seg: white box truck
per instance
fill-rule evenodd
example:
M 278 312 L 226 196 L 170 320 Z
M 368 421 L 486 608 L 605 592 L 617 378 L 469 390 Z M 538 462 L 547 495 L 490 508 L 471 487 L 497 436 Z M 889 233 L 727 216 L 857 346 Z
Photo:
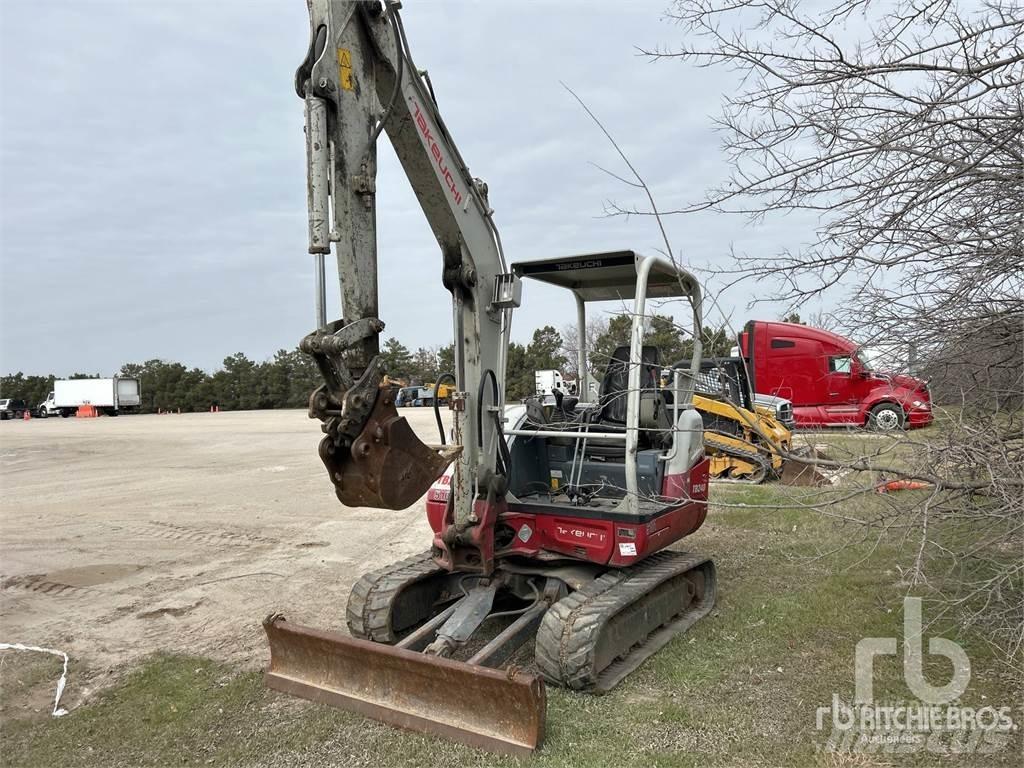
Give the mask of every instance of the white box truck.
M 58 380 L 54 382 L 54 391 L 49 393 L 47 400 L 38 406 L 38 415 L 43 418 L 57 415 L 67 417 L 75 414 L 80 406 L 89 405 L 108 415 L 117 415 L 122 409 L 137 407 L 141 403 L 139 379 L 115 377 L 102 379 L 80 379 Z
M 552 396 L 553 390 L 558 389 L 567 394 L 569 393 L 564 383 L 562 375 L 558 370 L 535 370 L 535 394 L 541 396 Z

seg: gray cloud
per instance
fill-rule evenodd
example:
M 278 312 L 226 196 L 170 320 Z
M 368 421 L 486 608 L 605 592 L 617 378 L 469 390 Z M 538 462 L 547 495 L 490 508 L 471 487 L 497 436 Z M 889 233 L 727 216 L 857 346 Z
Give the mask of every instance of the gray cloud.
M 305 252 L 305 199 L 301 104 L 292 91 L 291 76 L 305 50 L 308 26 L 303 2 L 22 2 L 7 0 L 1 6 L 0 175 L 0 369 L 31 372 L 114 371 L 123 362 L 162 356 L 211 369 L 236 350 L 260 359 L 297 342 L 313 324 L 311 259 Z M 474 174 L 486 179 L 511 261 L 629 247 L 649 251 L 661 244 L 652 221 L 603 218 L 604 200 L 639 201 L 634 194 L 590 165 L 591 161 L 621 171 L 612 150 L 559 81 L 572 86 L 603 119 L 668 208 L 692 199 L 725 172 L 710 120 L 731 77 L 672 63 L 651 64 L 633 46 L 673 43 L 681 32 L 661 19 L 664 1 L 620 3 L 409 3 L 403 14 L 418 66 L 429 68 L 443 114 Z M 382 146 L 378 184 L 382 316 L 390 333 L 412 347 L 450 340 L 450 312 L 436 245 L 390 148 Z M 754 253 L 802 242 L 810 222 L 793 219 L 752 228 L 738 218 L 704 215 L 669 220 L 673 245 L 695 266 L 722 262 L 732 242 Z M 571 322 L 574 305 L 558 291 L 530 287 L 513 335 L 525 339 L 538 324 Z M 736 289 L 723 305 L 743 306 L 750 294 Z

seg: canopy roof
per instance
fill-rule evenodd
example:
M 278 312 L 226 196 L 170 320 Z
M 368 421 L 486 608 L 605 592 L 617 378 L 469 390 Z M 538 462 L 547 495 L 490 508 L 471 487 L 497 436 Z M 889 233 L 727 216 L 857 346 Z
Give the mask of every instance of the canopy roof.
M 638 267 L 644 257 L 629 250 L 597 253 L 512 264 L 512 271 L 519 277 L 532 279 L 572 290 L 584 301 L 601 301 L 631 299 L 635 297 Z M 672 266 L 658 258 L 651 268 L 646 294 L 647 298 L 687 297 L 691 294 L 683 287 L 689 284 L 689 277 L 684 273 L 680 274 Z

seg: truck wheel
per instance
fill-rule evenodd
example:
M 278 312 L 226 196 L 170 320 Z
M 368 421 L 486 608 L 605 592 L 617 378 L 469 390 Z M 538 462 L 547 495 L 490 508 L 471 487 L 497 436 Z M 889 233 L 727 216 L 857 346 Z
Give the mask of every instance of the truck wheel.
M 874 430 L 884 432 L 889 432 L 898 430 L 903 428 L 905 419 L 905 415 L 902 407 L 894 403 L 881 403 L 872 408 L 868 417 L 868 426 Z
M 38 411 L 38 417 L 41 418 L 48 418 L 48 413 L 46 409 L 44 408 L 39 408 Z

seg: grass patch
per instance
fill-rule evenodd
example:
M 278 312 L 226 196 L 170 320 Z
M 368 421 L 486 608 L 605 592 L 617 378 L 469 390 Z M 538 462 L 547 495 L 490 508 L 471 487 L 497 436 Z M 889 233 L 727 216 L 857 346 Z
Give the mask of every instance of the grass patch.
M 53 708 L 56 684 L 63 667 L 63 659 L 52 655 L 25 651 L 8 650 L 0 652 L 0 718 L 21 717 L 48 717 Z

